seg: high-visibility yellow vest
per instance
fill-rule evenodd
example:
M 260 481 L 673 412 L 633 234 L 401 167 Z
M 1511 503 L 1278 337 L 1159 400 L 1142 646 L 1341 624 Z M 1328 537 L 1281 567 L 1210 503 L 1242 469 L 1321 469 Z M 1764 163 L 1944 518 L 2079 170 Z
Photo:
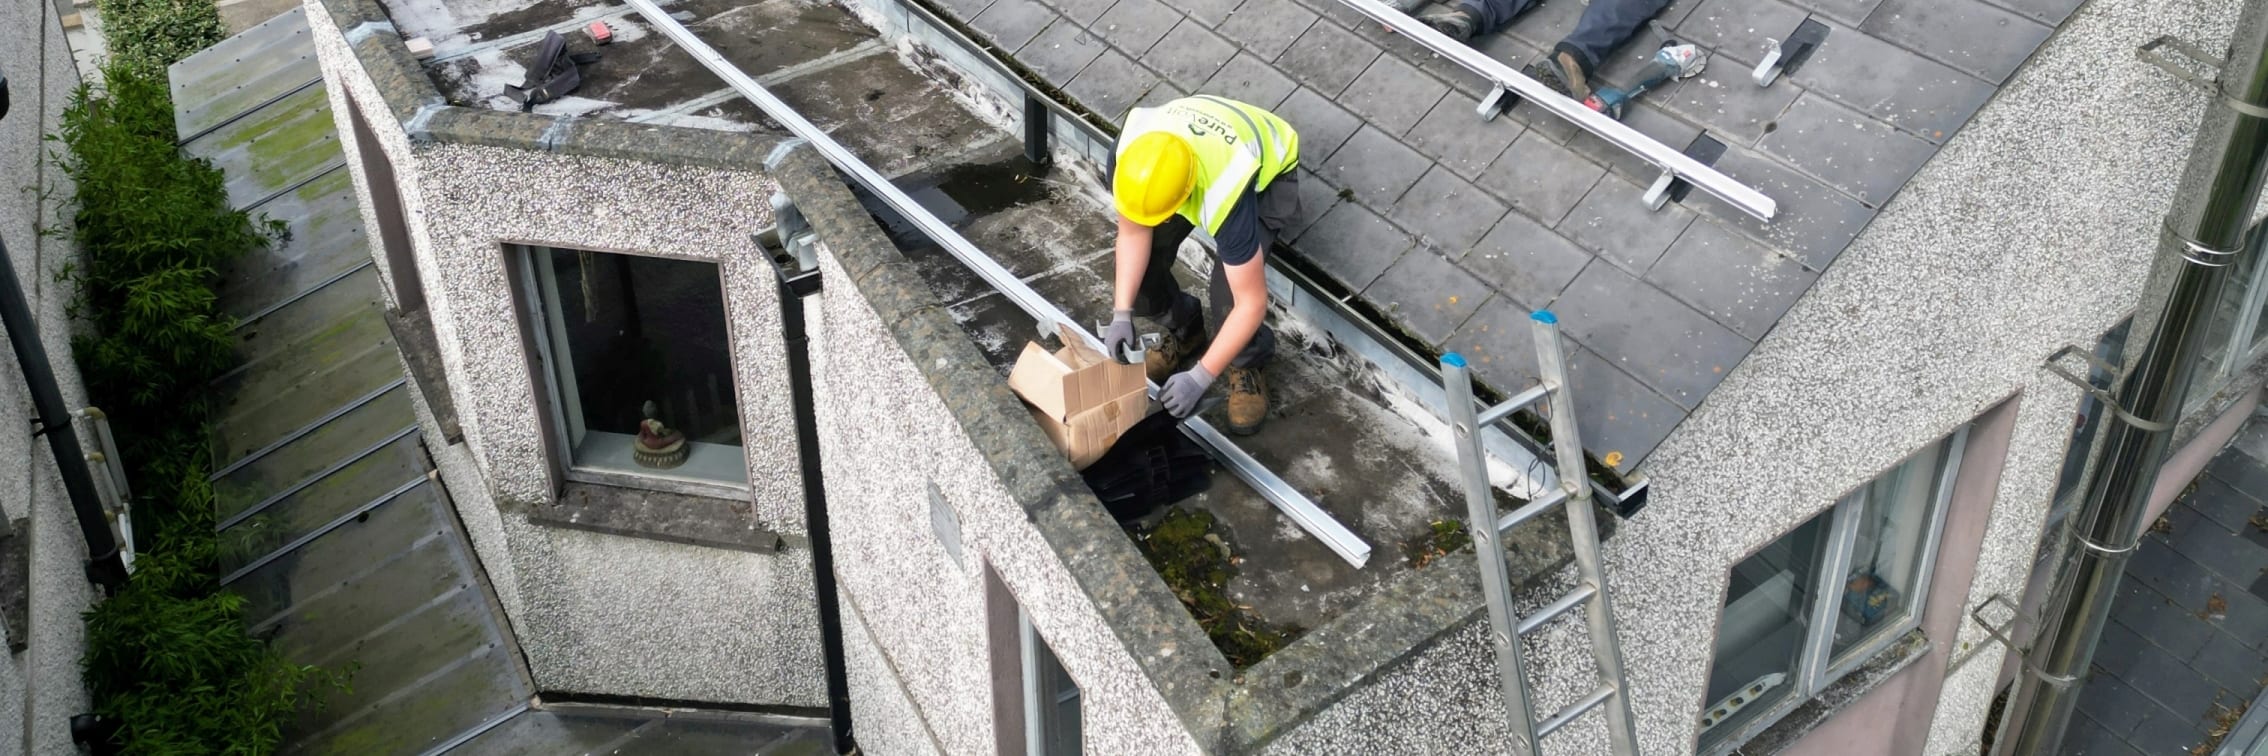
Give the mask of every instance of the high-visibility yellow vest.
M 1170 101 L 1154 108 L 1133 108 L 1126 119 L 1118 142 L 1120 154 L 1142 134 L 1161 131 L 1179 136 L 1192 147 L 1196 162 L 1195 188 L 1176 213 L 1211 234 L 1216 232 L 1249 181 L 1255 192 L 1263 190 L 1278 176 L 1298 164 L 1298 134 L 1287 122 L 1262 108 L 1216 96 L 1200 95 Z

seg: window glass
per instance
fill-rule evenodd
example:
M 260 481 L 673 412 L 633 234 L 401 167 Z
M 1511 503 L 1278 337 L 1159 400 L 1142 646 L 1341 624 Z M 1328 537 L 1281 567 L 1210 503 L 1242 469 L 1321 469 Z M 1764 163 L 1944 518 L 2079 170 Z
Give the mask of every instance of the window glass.
M 1842 516 L 1857 518 L 1848 558 L 1830 658 L 1836 666 L 1846 662 L 1845 653 L 1887 630 L 1896 630 L 1911 618 L 1934 519 L 1938 446 L 1933 446 L 1849 497 Z
M 1744 724 L 1775 709 L 1797 689 L 1798 667 L 1807 638 L 1818 565 L 1831 512 L 1818 516 L 1733 567 L 1718 631 L 1708 690 L 1709 707 L 1703 714 L 1703 745 L 1741 729 Z
M 1031 756 L 1078 756 L 1082 751 L 1081 714 L 1081 691 L 1044 640 L 1030 623 L 1027 615 L 1019 614 L 1025 648 L 1027 753 Z
M 747 482 L 720 278 L 715 264 L 576 250 L 540 248 L 531 251 L 546 323 L 545 335 L 564 429 L 575 467 L 616 473 L 683 478 L 743 485 Z

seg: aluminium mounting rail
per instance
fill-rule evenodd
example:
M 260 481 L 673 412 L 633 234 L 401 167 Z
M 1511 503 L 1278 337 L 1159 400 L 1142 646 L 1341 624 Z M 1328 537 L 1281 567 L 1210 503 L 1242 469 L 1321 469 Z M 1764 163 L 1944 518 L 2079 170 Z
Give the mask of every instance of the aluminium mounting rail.
M 1042 332 L 1053 332 L 1052 324 L 1066 325 L 1099 348 L 1100 342 L 1090 332 L 856 156 L 790 107 L 650 0 L 626 0 L 640 15 L 765 113 L 811 144 L 820 154 L 913 223 L 929 237 L 1042 324 Z M 1192 417 L 1181 426 L 1219 461 L 1300 526 L 1358 569 L 1366 563 L 1371 550 L 1368 544 L 1200 418 Z
M 1776 201 L 1760 192 L 1616 120 L 1561 95 L 1519 71 L 1437 31 L 1421 21 L 1378 0 L 1338 0 L 1349 7 L 1381 23 L 1394 32 L 1422 44 L 1431 51 L 1489 80 L 1493 86 L 1490 102 L 1500 101 L 1506 92 L 1517 94 L 1547 111 L 1697 187 L 1760 220 L 1770 221 L 1776 213 Z

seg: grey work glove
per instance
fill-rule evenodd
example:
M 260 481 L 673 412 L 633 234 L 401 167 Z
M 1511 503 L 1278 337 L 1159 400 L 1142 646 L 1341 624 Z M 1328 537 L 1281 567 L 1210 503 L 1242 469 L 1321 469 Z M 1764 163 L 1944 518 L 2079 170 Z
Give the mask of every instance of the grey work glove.
M 1113 311 L 1113 319 L 1101 335 L 1104 353 L 1120 364 L 1129 364 L 1126 353 L 1139 344 L 1132 320 L 1132 309 L 1119 309 Z
M 1187 370 L 1170 376 L 1160 390 L 1159 399 L 1168 413 L 1178 419 L 1186 419 L 1196 412 L 1206 391 L 1215 378 L 1201 363 Z

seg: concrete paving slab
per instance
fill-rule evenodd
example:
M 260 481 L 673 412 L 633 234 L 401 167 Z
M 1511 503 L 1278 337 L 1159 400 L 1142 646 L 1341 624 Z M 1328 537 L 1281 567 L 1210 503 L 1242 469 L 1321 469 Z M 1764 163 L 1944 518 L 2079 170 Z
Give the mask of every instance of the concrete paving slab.
M 1196 21 L 1184 18 L 1165 34 L 1159 43 L 1141 57 L 1142 62 L 1163 75 L 1170 81 L 1188 91 L 1196 91 L 1236 53 L 1236 46 Z
M 1696 43 L 1709 50 L 1713 58 L 1712 67 L 1731 62 L 1751 68 L 1760 61 L 1766 39 L 1785 39 L 1809 14 L 1805 10 L 1777 0 L 1703 0 L 1675 29 L 1683 39 Z
M 2247 453 L 2240 447 L 2232 447 L 2234 453 L 2224 452 L 2207 465 L 2205 474 L 2226 483 L 2235 491 L 2258 500 L 2268 502 L 2268 463 Z M 2239 436 L 2238 443 L 2255 434 L 2249 431 Z M 2255 428 L 2268 429 L 2268 423 L 2253 422 Z M 2260 438 L 2268 438 L 2268 434 L 2258 434 Z
M 2071 727 L 2064 737 L 2064 747 L 2073 756 L 2142 756 L 2142 752 L 2135 750 L 2121 738 L 2111 734 L 2085 716 L 2074 716 Z
M 2213 703 L 2218 685 L 2202 678 L 2178 658 L 2155 646 L 2144 646 L 2137 650 L 2137 662 L 2127 676 L 2120 679 L 2138 694 L 2175 713 L 2188 717 L 2202 716 Z M 2139 727 L 2134 733 L 2141 734 Z
M 1422 248 L 1406 253 L 1363 291 L 1364 298 L 1383 310 L 1405 329 L 1429 346 L 1439 346 L 1447 340 L 1491 293 L 1481 281 L 1432 250 Z
M 1612 358 L 1618 367 L 1689 411 L 1699 402 L 1748 351 L 1752 344 L 1686 305 L 1610 265 L 1590 265 L 1570 286 L 1554 309 L 1562 316 L 1563 330 L 1592 351 Z
M 1337 99 L 1339 103 L 1386 133 L 1398 136 L 1405 133 L 1438 103 L 1447 92 L 1447 86 L 1396 56 L 1382 55 L 1357 77 Z
M 1538 50 L 1549 50 L 1576 27 L 1586 3 L 1549 2 L 1540 4 L 1517 17 L 1502 33 L 1514 37 Z
M 1316 13 L 1291 0 L 1245 0 L 1218 28 L 1220 35 L 1234 41 L 1245 50 L 1265 60 L 1275 60 L 1319 18 Z
M 1091 25 L 1114 4 L 1114 0 L 1046 0 L 1061 15 L 1082 27 Z
M 1475 311 L 1441 347 L 1446 352 L 1455 352 L 1465 357 L 1481 381 L 1501 392 L 1512 392 L 1524 389 L 1538 381 L 1537 364 L 1531 322 L 1532 309 L 1502 296 L 1496 296 L 1481 304 Z
M 1750 341 L 1760 340 L 1818 277 L 1798 263 L 1736 233 L 1714 221 L 1704 219 L 1693 222 L 1643 279 L 1692 305 Z
M 349 174 L 342 166 L 249 211 L 286 222 L 290 239 L 230 261 L 221 270 L 222 283 L 218 295 L 223 312 L 240 319 L 289 300 L 370 261 L 370 250 Z
M 1464 255 L 1459 264 L 1528 310 L 1551 307 L 1566 287 L 1594 257 L 1575 244 L 1522 214 L 1514 212 L 1506 214 L 1486 236 Z
M 1977 0 L 1886 0 L 1859 27 L 1870 34 L 1917 51 L 1997 85 L 2003 82 L 2054 31 L 2049 26 Z
M 1607 170 L 1549 139 L 1543 132 L 1530 128 L 1521 134 L 1479 177 L 1477 184 L 1508 200 L 1513 208 L 1548 226 L 1557 225 L 1589 193 Z
M 2184 504 L 2192 507 L 2219 528 L 2231 533 L 2241 532 L 2251 526 L 2248 521 L 2260 513 L 2263 506 L 2260 501 L 2239 491 L 2219 478 L 2206 476 L 2195 481 L 2195 490 L 2183 500 Z
M 1335 206 L 1345 201 L 1340 198 L 1340 190 L 1302 167 L 1298 175 L 1298 186 L 1300 191 L 1302 216 L 1298 221 L 1282 231 L 1280 241 L 1286 243 L 1296 242 L 1325 215 Z
M 1403 228 L 1415 230 L 1422 243 L 1452 257 L 1461 257 L 1506 214 L 1508 207 L 1436 164 L 1391 207 L 1390 214 Z
M 1691 211 L 1673 203 L 1656 210 L 1647 208 L 1643 202 L 1643 187 L 1610 175 L 1599 181 L 1555 228 L 1581 246 L 1637 275 L 1643 274 L 1684 231 L 1695 216 Z
M 1182 17 L 1168 6 L 1157 0 L 1119 0 L 1099 18 L 1092 30 L 1129 55 L 1138 57 L 1145 53 L 1161 38 L 1181 21 Z
M 1196 90 L 1201 93 L 1224 97 L 1274 111 L 1297 86 L 1292 79 L 1250 54 L 1240 52 L 1223 65 L 1205 84 Z
M 1660 169 L 1636 154 L 1616 147 L 1587 131 L 1577 131 L 1568 138 L 1566 146 L 1577 153 L 1608 167 L 1611 171 L 1641 185 L 1648 185 L 1660 175 Z M 1642 101 L 1626 107 L 1623 123 L 1658 142 L 1676 149 L 1683 149 L 1701 133 L 1700 127 L 1668 114 L 1656 104 Z
M 1318 174 L 1334 185 L 1351 190 L 1356 201 L 1382 207 L 1389 207 L 1430 167 L 1430 162 L 1402 142 L 1366 124 L 1326 160 L 1312 166 Z
M 1882 4 L 1882 0 L 1791 0 L 1792 3 L 1823 17 L 1822 20 L 1831 19 L 1846 26 L 1855 26 L 1864 21 L 1876 8 Z
M 1301 140 L 1301 161 L 1306 166 L 1322 166 L 1361 127 L 1361 120 L 1309 88 L 1299 87 L 1283 100 L 1275 112 L 1289 123 L 1299 133 Z
M 2193 657 L 2209 640 L 2215 630 L 2199 620 L 2198 613 L 2180 605 L 2149 585 L 2123 585 L 2112 613 L 2113 623 L 2180 658 Z M 2135 663 L 2131 654 L 2121 653 L 2126 659 L 2113 666 L 2130 667 Z
M 1866 203 L 1880 207 L 1935 153 L 1937 147 L 1818 95 L 1806 95 L 1791 106 L 1778 128 L 1761 140 L 1761 148 L 1829 185 L 1844 190 Z
M 1335 99 L 1382 53 L 1378 47 L 1335 24 L 1319 23 L 1312 25 L 1273 62 L 1280 70 L 1326 97 Z
M 997 0 L 972 19 L 971 26 L 980 34 L 1002 49 L 1011 50 L 1019 49 L 1029 42 L 1058 17 L 1052 8 L 1034 0 Z
M 942 4 L 949 17 L 957 19 L 965 23 L 975 18 L 992 5 L 995 0 L 942 0 Z
M 1350 290 L 1361 291 L 1414 244 L 1408 236 L 1362 205 L 1346 201 L 1334 207 L 1301 237 L 1299 254 Z
M 1439 161 L 1439 165 L 1468 180 L 1476 179 L 1526 129 L 1512 119 L 1499 118 L 1484 122 L 1475 117 L 1478 100 L 1463 94 L 1452 92 L 1440 99 L 1405 136 L 1405 141 L 1420 152 Z
M 2085 0 L 1996 0 L 1997 5 L 2010 9 L 2033 19 L 2052 26 L 2060 26 Z
M 1931 142 L 1942 144 L 1994 94 L 1993 86 L 1969 74 L 1852 29 L 1832 27 L 1829 37 L 1803 66 L 1789 76 L 1794 82 Z
M 1065 87 L 1066 91 L 1093 112 L 1113 114 L 1121 119 L 1136 102 L 1163 81 L 1161 77 L 1116 50 L 1106 52 L 1094 61 Z

